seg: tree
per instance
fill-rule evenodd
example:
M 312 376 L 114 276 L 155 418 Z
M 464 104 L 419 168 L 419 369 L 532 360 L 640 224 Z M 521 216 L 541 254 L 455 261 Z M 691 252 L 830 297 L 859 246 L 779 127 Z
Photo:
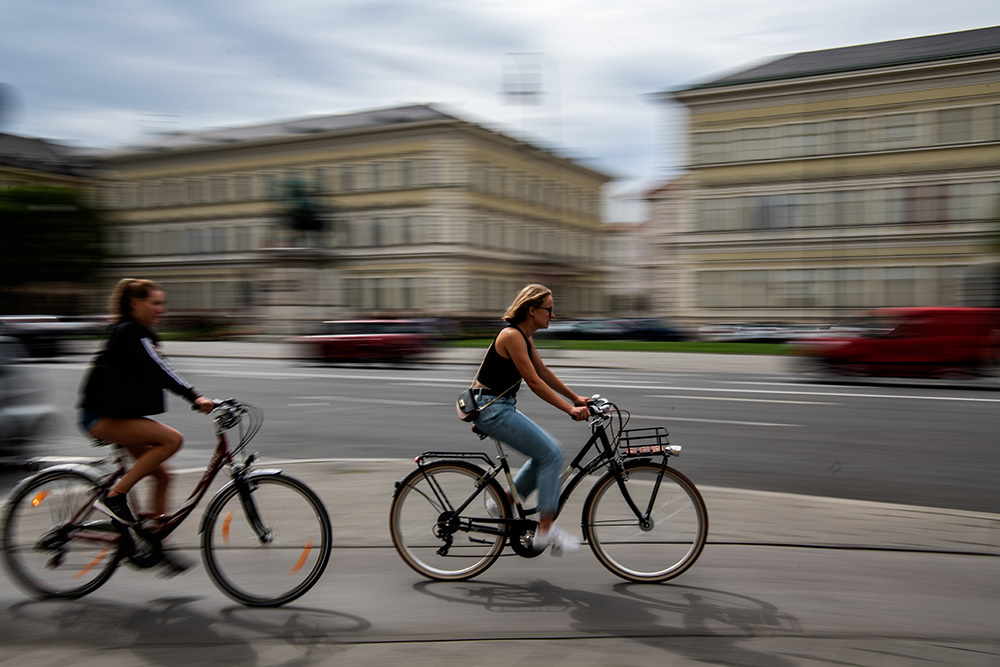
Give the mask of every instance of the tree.
M 101 270 L 105 254 L 103 222 L 97 212 L 85 205 L 79 191 L 71 188 L 37 186 L 12 188 L 0 192 L 0 231 L 4 239 L 0 247 L 0 308 L 9 312 L 19 300 L 17 294 L 29 288 L 53 283 L 83 285 L 92 282 Z

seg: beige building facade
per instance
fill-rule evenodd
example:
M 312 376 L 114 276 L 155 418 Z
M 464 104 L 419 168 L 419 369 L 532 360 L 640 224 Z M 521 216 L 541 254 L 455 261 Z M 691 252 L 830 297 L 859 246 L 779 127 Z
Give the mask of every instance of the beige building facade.
M 691 323 L 764 320 L 798 322 L 831 322 L 859 308 L 988 302 L 996 296 L 966 280 L 998 259 L 991 245 L 1000 213 L 1000 26 L 956 33 L 797 54 L 709 82 L 664 94 L 662 99 L 681 102 L 689 113 L 689 161 L 685 177 L 649 194 L 657 253 L 663 260 L 654 284 L 661 314 Z
M 599 234 L 601 189 L 609 177 L 580 164 L 426 105 L 420 105 L 222 130 L 162 135 L 157 141 L 108 156 L 105 164 L 112 176 L 103 196 L 115 224 L 113 278 L 138 274 L 164 283 L 175 315 L 192 318 L 252 317 L 264 333 L 285 334 L 307 331 L 320 320 L 360 316 L 497 318 L 516 291 L 527 282 L 543 282 L 558 291 L 561 315 L 595 315 L 603 308 Z M 296 233 L 286 224 L 291 186 L 304 190 L 326 226 L 321 233 Z

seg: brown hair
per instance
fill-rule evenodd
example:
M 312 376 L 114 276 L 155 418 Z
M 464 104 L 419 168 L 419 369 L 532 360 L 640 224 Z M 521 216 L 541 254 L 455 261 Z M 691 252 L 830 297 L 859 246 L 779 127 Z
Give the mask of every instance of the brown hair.
M 551 289 L 539 284 L 530 284 L 521 289 L 509 306 L 507 308 L 502 319 L 513 325 L 525 320 L 527 316 L 527 312 L 530 307 L 540 307 L 544 300 L 552 294 Z
M 133 298 L 143 299 L 148 298 L 151 293 L 157 291 L 164 291 L 160 285 L 151 280 L 126 278 L 119 281 L 112 292 L 110 300 L 110 311 L 115 321 L 131 315 L 131 306 Z

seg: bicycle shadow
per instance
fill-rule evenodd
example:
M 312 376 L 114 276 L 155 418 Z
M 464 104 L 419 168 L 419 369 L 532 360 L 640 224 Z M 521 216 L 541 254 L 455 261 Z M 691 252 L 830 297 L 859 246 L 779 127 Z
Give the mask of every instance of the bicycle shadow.
M 8 652 L 18 645 L 61 648 L 75 646 L 103 653 L 108 650 L 131 653 L 129 660 L 143 664 L 192 667 L 225 664 L 255 665 L 270 664 L 277 644 L 292 648 L 281 652 L 281 665 L 313 665 L 326 663 L 340 651 L 345 635 L 352 636 L 372 626 L 366 619 L 338 612 L 296 607 L 253 609 L 236 606 L 222 609 L 216 614 L 199 611 L 191 604 L 201 599 L 196 597 L 162 597 L 140 605 L 93 600 L 49 601 L 28 600 L 10 605 L 1 616 L 5 644 Z M 261 655 L 265 648 L 269 655 Z
M 744 595 L 704 588 L 626 583 L 614 585 L 614 594 L 564 588 L 542 579 L 523 584 L 508 584 L 493 582 L 419 582 L 413 586 L 419 592 L 444 600 L 480 606 L 490 612 L 548 613 L 567 613 L 571 620 L 570 626 L 584 637 L 616 637 L 627 638 L 690 660 L 748 665 L 766 664 L 772 667 L 794 667 L 795 663 L 778 655 L 761 653 L 743 645 L 746 640 L 761 637 L 801 634 L 802 628 L 797 619 L 767 602 Z

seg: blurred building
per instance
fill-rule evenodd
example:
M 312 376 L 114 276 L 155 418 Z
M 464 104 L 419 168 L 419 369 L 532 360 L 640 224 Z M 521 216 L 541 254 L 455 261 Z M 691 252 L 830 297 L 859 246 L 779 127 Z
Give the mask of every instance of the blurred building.
M 172 313 L 182 317 L 262 316 L 264 331 L 281 334 L 305 330 L 321 319 L 359 315 L 497 318 L 516 291 L 527 282 L 540 281 L 559 291 L 560 315 L 597 315 L 604 306 L 599 256 L 600 190 L 609 177 L 568 159 L 429 106 L 419 105 L 219 130 L 162 134 L 150 143 L 111 154 L 105 163 L 114 175 L 103 197 L 116 225 L 112 277 L 135 274 L 161 281 L 168 290 Z
M 607 305 L 602 315 L 611 316 L 630 317 L 649 313 L 650 295 L 646 279 L 649 272 L 650 254 L 647 250 L 644 234 L 647 223 L 619 223 L 605 224 L 602 232 L 604 237 L 602 259 L 604 283 L 603 289 L 607 298 Z
M 985 266 L 1000 259 L 989 237 L 996 236 L 1000 210 L 1000 26 L 975 30 L 795 54 L 714 80 L 662 94 L 660 100 L 684 104 L 689 113 L 689 157 L 686 177 L 649 194 L 660 257 L 673 268 L 654 283 L 664 314 L 693 322 L 732 320 L 830 321 L 861 307 L 939 305 L 995 298 L 996 290 L 969 286 L 997 274 Z

